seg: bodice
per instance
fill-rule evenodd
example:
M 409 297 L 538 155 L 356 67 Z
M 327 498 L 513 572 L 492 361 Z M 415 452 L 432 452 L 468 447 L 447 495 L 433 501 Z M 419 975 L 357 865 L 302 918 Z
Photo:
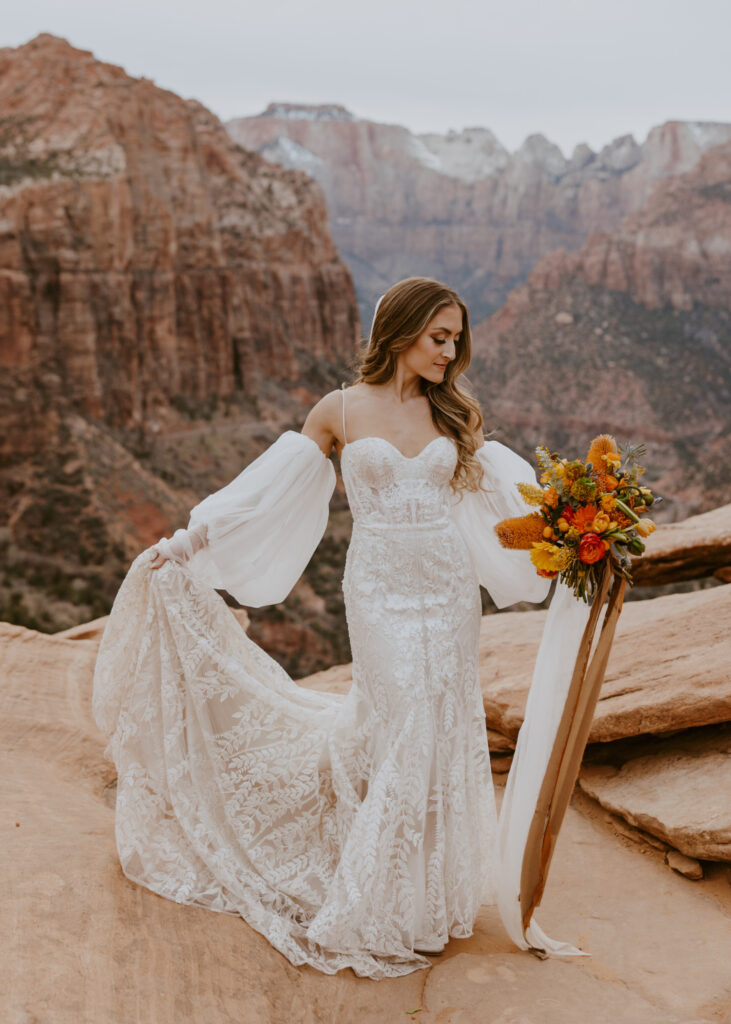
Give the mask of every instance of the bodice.
M 341 456 L 341 471 L 353 519 L 354 526 L 387 527 L 391 528 L 447 525 L 452 499 L 450 483 L 457 461 L 456 445 L 451 438 L 440 436 L 427 444 L 417 456 L 407 458 L 389 441 L 379 437 L 367 437 L 346 443 Z

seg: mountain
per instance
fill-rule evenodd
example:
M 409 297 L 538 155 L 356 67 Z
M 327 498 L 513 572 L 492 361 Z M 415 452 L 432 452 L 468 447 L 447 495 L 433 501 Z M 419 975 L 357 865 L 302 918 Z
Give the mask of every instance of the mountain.
M 647 442 L 646 464 L 654 471 L 653 487 L 671 499 L 657 511 L 660 518 L 674 520 L 724 504 L 731 499 L 731 185 L 731 142 L 707 149 L 695 167 L 677 178 L 658 181 L 643 207 L 610 232 L 594 233 L 578 252 L 557 251 L 540 260 L 524 284 L 512 291 L 501 310 L 475 327 L 473 377 L 491 425 L 505 427 L 527 447 L 540 443 L 581 452 L 594 434 L 607 431 L 620 438 Z
M 299 170 L 285 170 L 236 145 L 211 111 L 44 33 L 19 48 L 0 48 L 0 500 L 7 514 L 0 536 L 0 607 L 7 618 L 56 629 L 107 611 L 125 566 L 140 549 L 187 522 L 187 510 L 207 493 L 227 482 L 284 427 L 300 424 L 311 401 L 339 383 L 356 347 L 360 326 L 352 279 L 331 238 L 325 201 L 319 185 Z
M 334 240 L 353 274 L 363 323 L 369 323 L 377 296 L 395 281 L 415 273 L 444 279 L 464 296 L 476 322 L 500 308 L 510 290 L 522 282 L 539 259 L 558 248 L 577 250 L 594 231 L 612 230 L 628 214 L 641 208 L 656 181 L 690 171 L 709 147 L 731 140 L 731 124 L 708 122 L 669 122 L 652 129 L 641 145 L 630 134 L 619 137 L 596 153 L 583 143 L 568 158 L 542 134 L 532 134 L 511 154 L 488 128 L 472 127 L 459 132 L 414 134 L 402 126 L 360 120 L 342 106 L 271 103 L 261 114 L 229 120 L 226 126 L 233 139 L 276 164 L 304 170 L 320 183 L 327 199 Z

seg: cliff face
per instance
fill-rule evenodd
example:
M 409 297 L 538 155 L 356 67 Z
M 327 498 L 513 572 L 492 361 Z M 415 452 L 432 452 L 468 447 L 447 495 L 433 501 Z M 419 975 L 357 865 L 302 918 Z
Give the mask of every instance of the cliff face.
M 0 51 L 0 366 L 14 374 L 13 413 L 6 405 L 1 414 L 14 420 L 4 432 L 3 455 L 29 454 L 43 438 L 29 428 L 44 405 L 69 402 L 80 413 L 114 426 L 147 428 L 168 422 L 171 399 L 199 400 L 260 393 L 263 381 L 299 382 L 315 362 L 335 363 L 352 352 L 359 326 L 351 279 L 330 238 L 326 209 L 320 189 L 303 173 L 283 170 L 234 144 L 218 120 L 205 108 L 105 63 L 53 36 L 41 35 L 22 47 Z
M 710 146 L 731 140 L 731 124 L 670 122 L 652 130 L 642 145 L 629 135 L 618 138 L 595 154 L 587 145 L 577 146 L 569 160 L 544 135 L 530 135 L 515 153 L 510 154 L 487 128 L 470 128 L 458 133 L 414 135 L 403 127 L 358 120 L 344 108 L 271 104 L 261 115 L 231 120 L 226 125 L 234 140 L 285 167 L 302 168 L 321 184 L 330 210 L 334 239 L 353 272 L 363 321 L 368 323 L 377 296 L 396 280 L 414 273 L 442 278 L 460 291 L 478 321 L 501 306 L 511 288 L 522 282 L 539 259 L 559 247 L 577 250 L 592 232 L 614 229 L 626 215 L 641 208 L 656 181 L 689 171 Z
M 647 442 L 647 465 L 656 472 L 656 489 L 673 497 L 657 514 L 673 520 L 723 504 L 731 498 L 729 434 L 731 393 L 731 143 L 708 150 L 694 169 L 679 178 L 658 183 L 641 211 L 630 216 L 613 232 L 593 235 L 578 253 L 556 252 L 540 261 L 525 283 L 510 294 L 504 308 L 474 329 L 475 359 L 473 374 L 489 417 L 505 426 L 527 446 L 543 443 L 583 450 L 593 434 L 607 429 L 619 438 Z
M 47 34 L 16 49 L 0 49 L 0 508 L 0 616 L 51 630 L 106 612 L 131 557 L 187 521 L 188 509 L 208 493 L 228 482 L 285 427 L 300 427 L 308 405 L 338 383 L 356 345 L 360 326 L 352 280 L 331 239 L 323 192 L 305 173 L 281 169 L 236 145 L 211 112 Z M 305 609 L 298 619 L 305 632 L 311 619 L 330 626 L 330 616 Z M 329 642 L 316 652 L 319 659 L 334 654 Z

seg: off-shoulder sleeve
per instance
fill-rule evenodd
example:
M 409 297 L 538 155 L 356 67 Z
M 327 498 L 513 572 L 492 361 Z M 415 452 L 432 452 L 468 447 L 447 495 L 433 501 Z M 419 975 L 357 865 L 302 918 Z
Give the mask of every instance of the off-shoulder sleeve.
M 549 592 L 551 580 L 538 575 L 527 550 L 513 550 L 502 547 L 494 531 L 494 526 L 502 519 L 525 515 L 531 511 L 522 499 L 516 487 L 519 482 L 537 484 L 535 471 L 527 461 L 504 444 L 490 439 L 475 453 L 485 471 L 480 491 L 463 491 L 461 499 L 456 495 L 451 513 L 469 551 L 480 584 L 485 587 L 499 609 L 520 601 L 541 603 Z
M 191 510 L 188 530 L 206 526 L 207 543 L 188 562 L 189 571 L 203 578 L 215 588 L 225 590 L 243 605 L 255 607 L 277 603 L 285 598 L 303 572 L 325 530 L 329 513 L 329 502 L 335 486 L 335 468 L 314 440 L 296 431 L 285 432 L 226 486 L 208 496 Z

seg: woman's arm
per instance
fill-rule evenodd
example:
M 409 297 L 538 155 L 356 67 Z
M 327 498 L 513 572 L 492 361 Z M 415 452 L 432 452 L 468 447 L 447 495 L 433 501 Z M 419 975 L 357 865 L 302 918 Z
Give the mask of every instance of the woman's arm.
M 307 415 L 301 433 L 315 442 L 327 458 L 330 454 L 333 445 L 339 438 L 338 417 L 340 413 L 342 400 L 339 391 L 335 390 L 322 397 L 311 409 Z M 181 528 L 175 531 L 171 538 L 161 538 L 153 549 L 150 568 L 158 569 L 169 559 L 180 563 L 189 562 L 193 555 L 208 544 L 207 524 L 201 523 L 186 530 Z
M 335 484 L 335 469 L 324 451 L 329 441 L 332 448 L 332 434 L 329 425 L 332 399 L 314 412 L 306 433 L 287 429 L 231 482 L 205 498 L 191 510 L 187 530 L 178 530 L 172 538 L 162 538 L 151 550 L 150 567 L 157 568 L 169 559 L 186 564 L 190 571 L 201 576 L 216 589 L 226 590 L 243 605 L 260 606 L 283 600 L 303 571 L 323 533 L 328 519 L 329 503 Z
M 342 396 L 339 390 L 335 390 L 328 393 L 315 404 L 307 415 L 302 428 L 302 433 L 316 442 L 326 457 L 330 456 L 333 445 L 337 442 L 341 444 L 345 442 L 341 436 L 342 432 Z

